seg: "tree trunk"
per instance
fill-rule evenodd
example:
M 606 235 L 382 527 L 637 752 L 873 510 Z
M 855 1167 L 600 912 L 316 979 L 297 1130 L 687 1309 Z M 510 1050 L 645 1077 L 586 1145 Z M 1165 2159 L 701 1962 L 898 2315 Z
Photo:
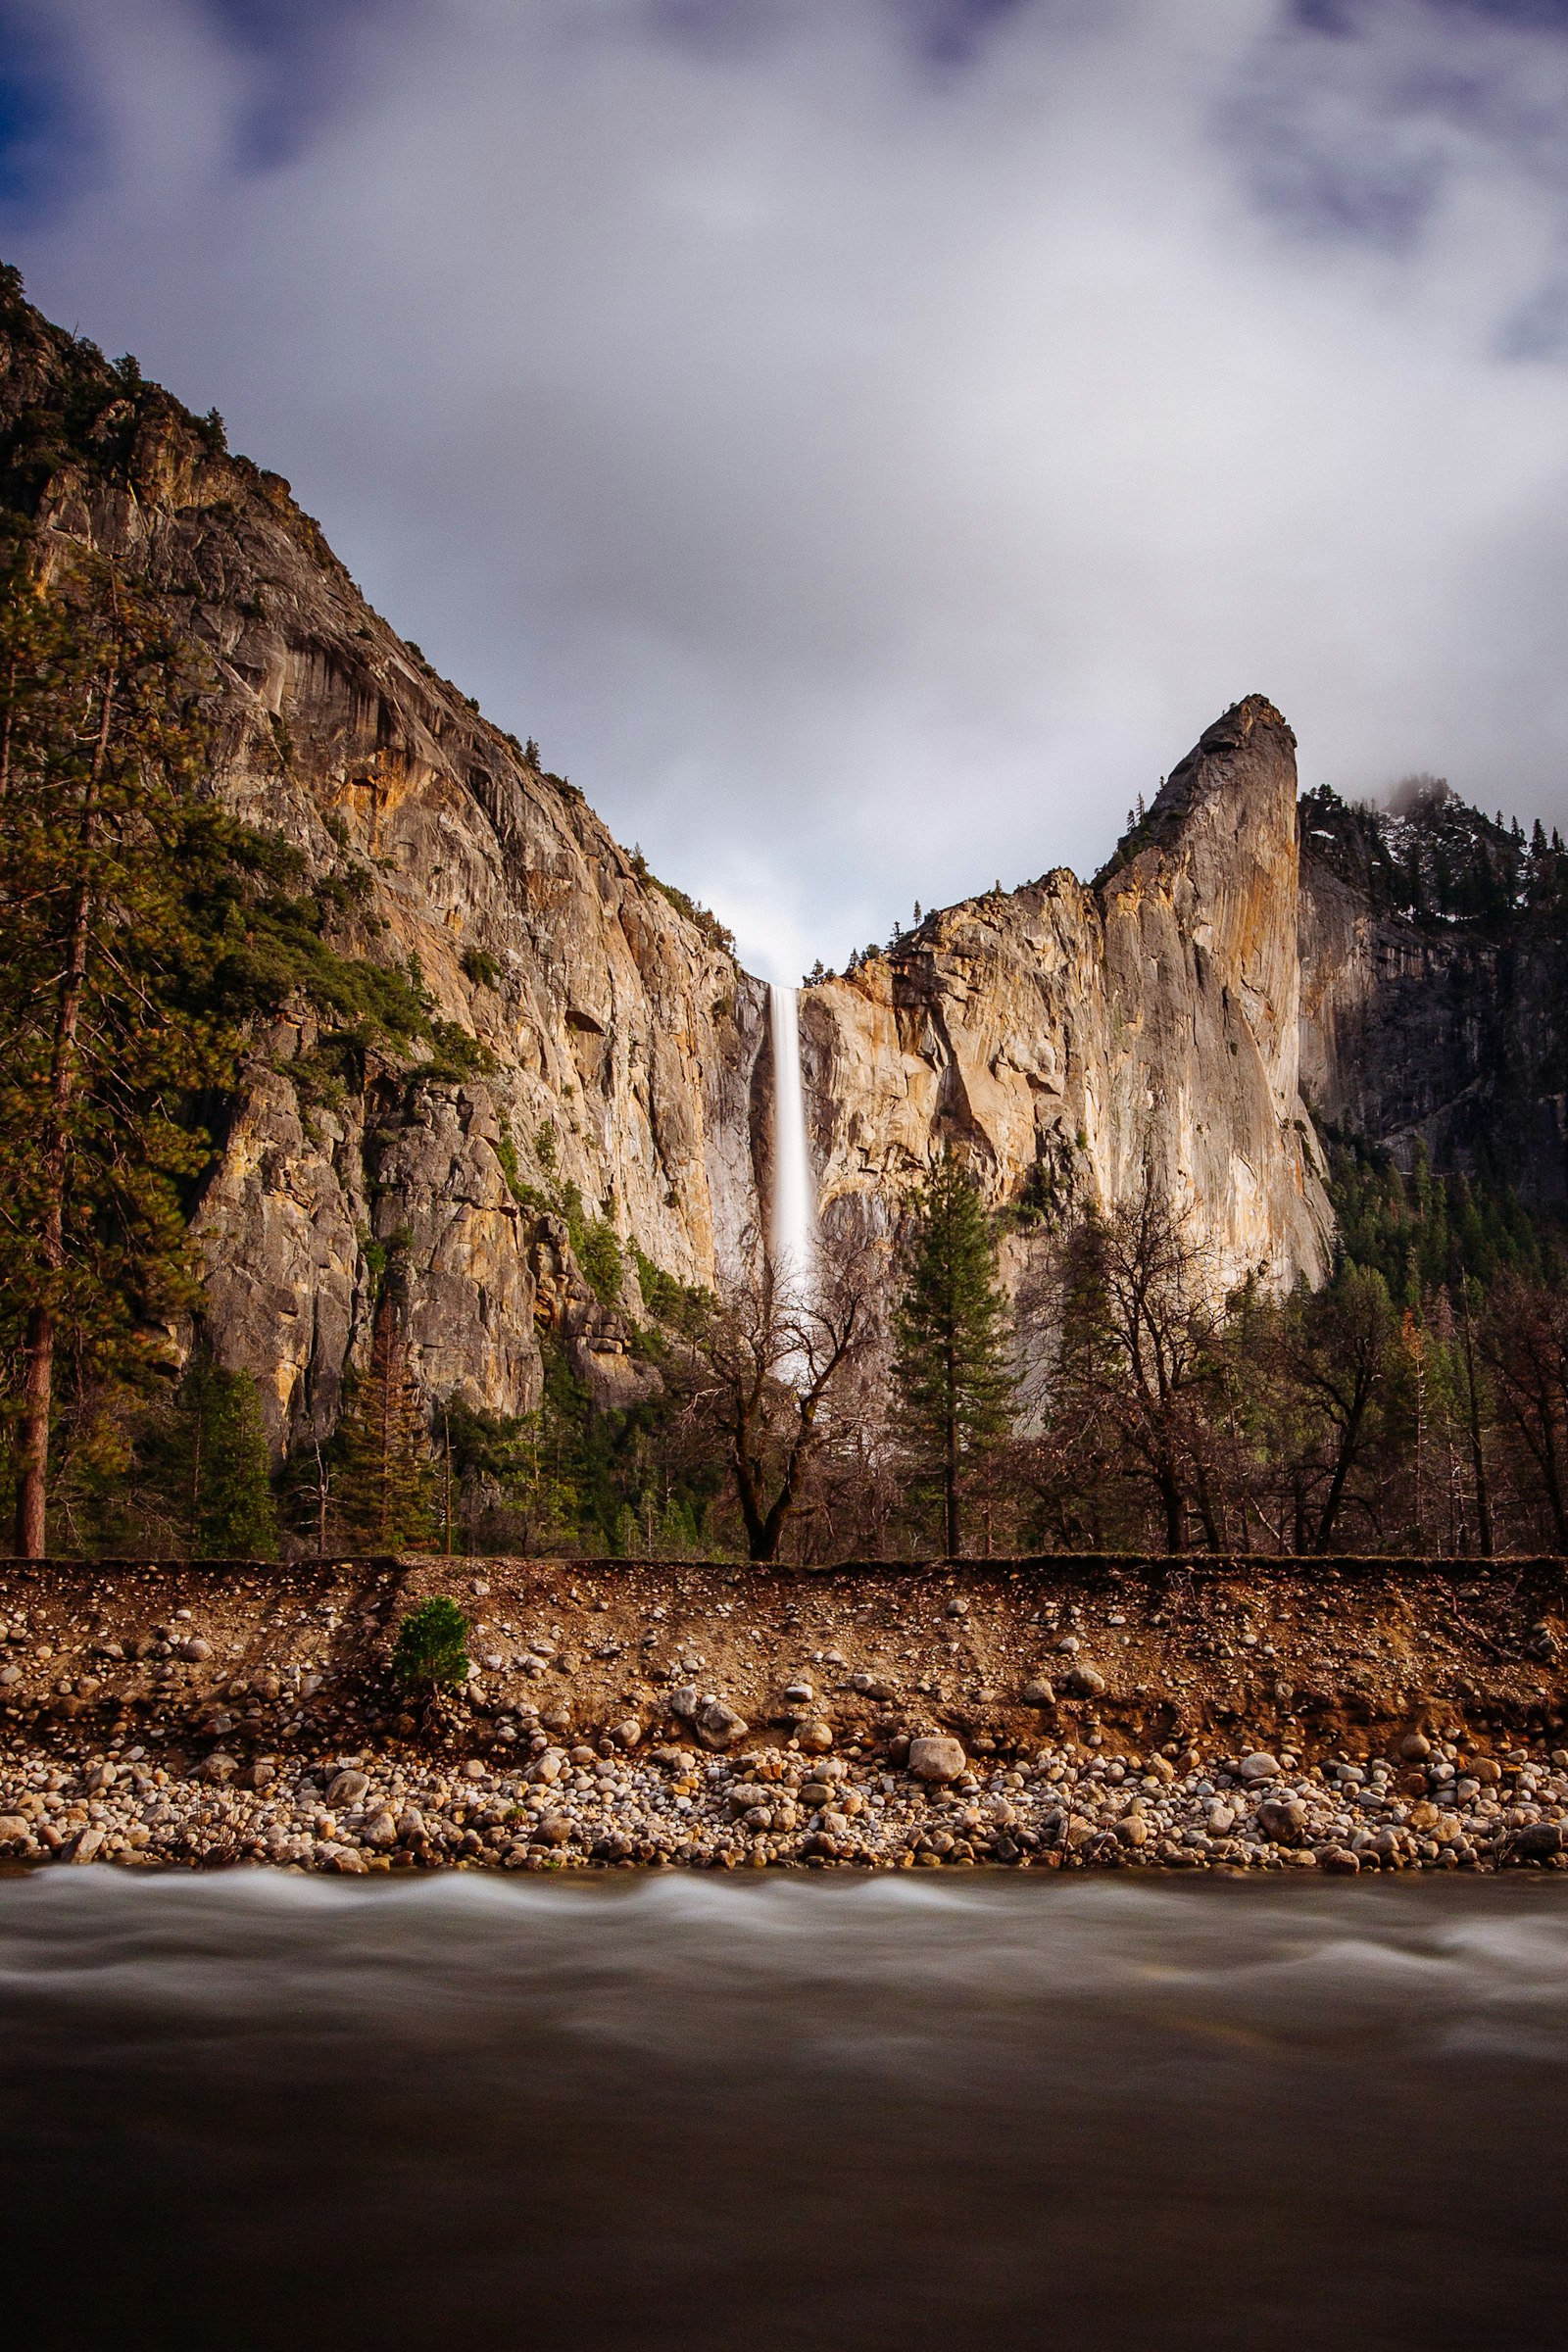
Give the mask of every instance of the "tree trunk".
M 734 1401 L 730 1434 L 737 1494 L 747 1537 L 749 1558 L 755 1563 L 770 1562 L 778 1541 L 778 1528 L 769 1531 L 761 1505 L 757 1462 L 753 1449 L 753 1415 L 748 1398 L 743 1395 Z
M 49 1114 L 41 1144 L 43 1208 L 40 1250 L 45 1296 L 28 1312 L 24 1351 L 24 1401 L 19 1434 L 19 1474 L 16 1528 L 18 1552 L 25 1558 L 43 1557 L 46 1548 L 48 1462 L 57 1325 L 50 1293 L 65 1261 L 64 1204 L 69 1172 L 69 1125 L 77 1084 L 76 1043 L 85 985 L 92 906 L 92 861 L 96 841 L 100 789 L 109 737 L 118 667 L 112 661 L 104 684 L 99 727 L 82 810 L 80 847 L 81 868 L 73 899 L 67 961 L 56 1018 L 52 1056 Z
M 1494 1555 L 1494 1540 L 1491 1504 L 1490 1482 L 1483 1438 L 1471 1318 L 1467 1293 L 1463 1325 L 1463 1349 L 1466 1377 L 1467 1422 L 1477 1508 L 1480 1555 L 1489 1559 Z
M 1366 1393 L 1357 1391 L 1341 1429 L 1341 1437 L 1329 1491 L 1321 1512 L 1313 1549 L 1319 1556 L 1327 1553 L 1341 1507 L 1347 1484 L 1355 1460 L 1367 1398 Z
M 23 1558 L 42 1558 L 46 1550 L 46 1503 L 49 1431 L 55 1329 L 53 1315 L 47 1306 L 39 1305 L 29 1311 L 25 1331 L 24 1395 L 19 1437 L 19 1482 L 16 1528 L 16 1549 Z
M 946 1556 L 954 1560 L 960 1555 L 960 1534 L 957 1486 L 958 1469 L 956 1414 L 950 1411 L 947 1423 L 944 1471 L 945 1533 Z
M 1548 1403 L 1542 1411 L 1543 1443 L 1540 1458 L 1544 1488 L 1560 1554 L 1568 1554 L 1568 1518 L 1558 1459 L 1558 1428 L 1555 1414 Z
M 1157 1475 L 1157 1484 L 1164 1512 L 1166 1547 L 1167 1554 L 1178 1555 L 1183 1549 L 1184 1522 L 1184 1499 L 1179 1480 L 1166 1468 L 1161 1468 Z

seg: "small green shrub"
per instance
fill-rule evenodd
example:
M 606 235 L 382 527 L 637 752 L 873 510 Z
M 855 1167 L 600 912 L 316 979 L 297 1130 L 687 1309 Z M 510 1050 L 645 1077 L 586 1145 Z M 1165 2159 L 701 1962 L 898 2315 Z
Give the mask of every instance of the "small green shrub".
M 580 1239 L 573 1235 L 576 1255 L 583 1275 L 602 1303 L 612 1306 L 619 1298 L 623 1280 L 623 1260 L 618 1239 L 609 1221 L 595 1220 L 582 1225 Z
M 470 1624 L 464 1613 L 449 1597 L 434 1596 L 418 1605 L 402 1619 L 392 1660 L 394 1678 L 412 1687 L 431 1690 L 459 1687 L 466 1681 L 470 1667 L 466 1645 Z
M 645 1307 L 658 1320 L 678 1330 L 687 1329 L 711 1303 L 711 1296 L 700 1287 L 687 1285 L 659 1268 L 633 1239 L 629 1247 Z

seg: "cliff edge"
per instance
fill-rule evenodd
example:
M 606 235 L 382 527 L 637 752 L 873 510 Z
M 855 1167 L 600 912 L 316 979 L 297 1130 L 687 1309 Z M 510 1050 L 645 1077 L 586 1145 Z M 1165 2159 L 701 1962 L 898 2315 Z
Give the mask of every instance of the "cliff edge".
M 1020 1226 L 1078 1201 L 1104 1207 L 1132 1199 L 1151 1176 L 1184 1205 L 1217 1290 L 1254 1274 L 1276 1289 L 1322 1276 L 1332 1228 L 1321 1155 L 1298 1086 L 1299 969 L 1295 737 L 1272 704 L 1252 695 L 1207 729 L 1094 885 L 1061 868 L 1011 894 L 989 893 L 934 914 L 890 952 L 803 995 L 802 1025 L 825 1218 L 886 1243 L 910 1193 L 948 1146 L 971 1159 L 993 1205 L 1016 1209 Z

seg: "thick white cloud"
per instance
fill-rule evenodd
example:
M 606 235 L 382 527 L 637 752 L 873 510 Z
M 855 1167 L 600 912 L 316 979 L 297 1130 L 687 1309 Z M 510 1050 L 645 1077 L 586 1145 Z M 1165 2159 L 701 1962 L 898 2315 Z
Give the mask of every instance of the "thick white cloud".
M 678 10 L 619 0 L 446 0 L 347 17 L 333 49 L 341 78 L 263 169 L 248 159 L 264 66 L 193 0 L 60 0 L 57 24 L 91 139 L 69 200 L 5 231 L 36 300 L 228 418 L 233 442 L 286 473 L 380 607 L 505 724 L 533 735 L 656 867 L 715 903 L 760 966 L 837 959 L 922 903 L 1105 855 L 1130 805 L 1236 695 L 1267 690 L 1298 725 L 1305 779 L 1359 792 L 1427 766 L 1489 804 L 1568 816 L 1568 674 L 1559 650 L 1568 537 L 1561 123 L 1568 47 L 1548 29 L 1418 0 L 1347 8 L 1331 32 L 1259 0 L 1029 4 L 993 18 L 962 62 L 939 64 L 889 0 Z

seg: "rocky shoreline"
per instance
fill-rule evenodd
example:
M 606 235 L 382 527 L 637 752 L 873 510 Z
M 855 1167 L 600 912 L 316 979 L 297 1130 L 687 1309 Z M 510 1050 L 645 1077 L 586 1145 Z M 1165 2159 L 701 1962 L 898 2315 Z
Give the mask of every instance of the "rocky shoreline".
M 1568 1868 L 1568 1760 L 1560 1665 L 1565 1564 L 1066 1561 L 861 1565 L 818 1573 L 745 1571 L 720 1563 L 419 1560 L 258 1564 L 12 1564 L 0 1571 L 0 1853 L 9 1867 L 108 1861 L 130 1867 L 254 1864 L 345 1874 L 439 1867 L 1160 1868 L 1234 1871 Z M 405 1608 L 440 1591 L 471 1615 L 473 1672 L 464 1692 L 416 1710 L 389 1680 L 390 1645 Z
M 857 1763 L 765 1747 L 734 1762 L 660 1746 L 645 1761 L 549 1745 L 518 1772 L 498 1771 L 474 1757 L 456 1768 L 385 1754 L 333 1754 L 308 1763 L 237 1765 L 221 1750 L 175 1774 L 141 1749 L 66 1758 L 31 1751 L 8 1759 L 0 1783 L 0 1848 L 11 1861 L 205 1867 L 249 1863 L 346 1874 L 440 1867 L 558 1870 L 590 1865 L 733 1867 L 1121 1867 L 1246 1870 L 1490 1869 L 1511 1864 L 1567 1868 L 1568 1753 L 1475 1758 L 1410 1734 L 1398 1758 L 1304 1767 L 1297 1756 L 1120 1755 L 1084 1759 L 1047 1746 L 1028 1759 L 990 1767 L 945 1736 L 914 1740 L 905 1757 Z

